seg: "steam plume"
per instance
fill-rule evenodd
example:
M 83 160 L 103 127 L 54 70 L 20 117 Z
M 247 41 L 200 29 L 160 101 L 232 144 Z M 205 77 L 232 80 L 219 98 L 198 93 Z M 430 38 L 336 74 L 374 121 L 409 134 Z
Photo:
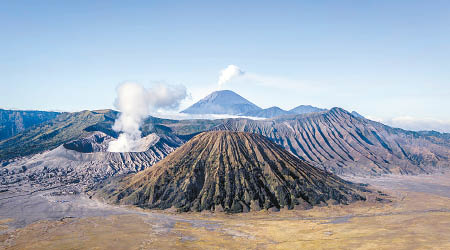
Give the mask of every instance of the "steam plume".
M 186 96 L 186 88 L 181 85 L 169 85 L 159 84 L 147 89 L 136 83 L 127 82 L 118 86 L 117 91 L 117 97 L 114 104 L 117 109 L 121 112 L 118 118 L 113 125 L 113 131 L 122 132 L 119 136 L 117 140 L 110 142 L 108 149 L 111 152 L 130 152 L 137 151 L 140 147 L 140 141 L 141 135 L 140 126 L 142 122 L 150 113 L 150 111 L 155 111 L 161 108 L 166 109 L 173 109 L 178 107 L 180 103 Z
M 232 79 L 232 78 L 245 74 L 245 72 L 241 70 L 238 66 L 234 65 L 228 65 L 225 69 L 221 70 L 218 83 L 218 86 L 220 90 L 224 84 Z

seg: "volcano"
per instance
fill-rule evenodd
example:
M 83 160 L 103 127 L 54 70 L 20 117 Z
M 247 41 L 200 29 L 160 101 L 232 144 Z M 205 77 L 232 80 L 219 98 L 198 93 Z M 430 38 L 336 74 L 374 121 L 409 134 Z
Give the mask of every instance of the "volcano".
M 261 135 L 241 132 L 217 131 L 212 131 L 199 134 L 152 167 L 134 175 L 129 176 L 117 181 L 112 181 L 104 185 L 96 194 L 112 203 L 133 205 L 153 209 L 163 209 L 174 208 L 180 211 L 222 211 L 234 213 L 267 209 L 273 211 L 281 208 L 296 209 L 307 209 L 317 205 L 338 204 L 346 204 L 356 201 L 365 200 L 368 190 L 362 186 L 348 182 L 330 173 L 312 166 L 296 157 L 281 147 Z
M 261 108 L 252 103 L 238 94 L 230 90 L 222 90 L 220 91 L 216 91 L 212 93 L 196 103 L 186 109 L 182 111 L 182 113 L 195 114 L 221 114 L 238 115 L 242 115 L 249 112 L 255 112 L 261 110 Z

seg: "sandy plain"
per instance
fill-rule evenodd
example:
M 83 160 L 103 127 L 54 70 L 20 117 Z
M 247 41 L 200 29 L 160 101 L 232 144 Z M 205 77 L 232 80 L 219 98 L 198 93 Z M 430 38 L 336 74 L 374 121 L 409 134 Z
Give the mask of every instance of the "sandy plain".
M 348 178 L 353 181 L 367 183 L 389 195 L 390 203 L 362 202 L 344 206 L 317 207 L 310 210 L 299 211 L 287 210 L 272 213 L 265 211 L 228 215 L 221 213 L 188 213 L 180 214 L 167 211 L 142 210 L 134 208 L 110 206 L 89 199 L 82 195 L 69 195 L 51 196 L 47 191 L 21 196 L 0 193 L 0 249 L 450 249 L 450 174 L 415 176 L 388 176 L 373 178 Z

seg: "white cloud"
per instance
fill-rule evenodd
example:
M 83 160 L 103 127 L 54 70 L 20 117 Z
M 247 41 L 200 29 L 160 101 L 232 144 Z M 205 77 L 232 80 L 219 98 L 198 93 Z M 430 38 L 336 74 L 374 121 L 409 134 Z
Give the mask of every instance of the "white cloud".
M 182 100 L 187 97 L 187 91 L 184 85 L 177 85 L 157 84 L 147 90 L 147 97 L 150 104 L 150 107 L 157 110 L 161 108 L 166 109 L 174 109 L 178 108 Z
M 428 130 L 432 130 L 440 132 L 450 133 L 450 121 L 445 121 L 436 119 L 428 118 L 419 118 L 408 116 L 404 116 L 389 118 L 378 118 L 367 116 L 368 119 L 374 120 L 385 124 L 394 127 L 415 131 Z
M 228 82 L 232 79 L 238 76 L 244 75 L 245 73 L 245 72 L 235 65 L 228 65 L 225 69 L 221 70 L 219 77 L 218 84 L 218 88 L 221 89 L 222 89 L 223 85 Z
M 236 65 L 229 65 L 228 67 L 221 71 L 219 78 L 218 84 L 220 89 L 225 85 L 223 84 L 230 82 L 238 84 L 240 87 L 245 86 L 251 85 L 272 88 L 289 90 L 302 91 L 318 91 L 329 90 L 329 86 L 322 84 L 315 83 L 315 84 L 309 82 L 292 79 L 281 77 L 271 76 L 257 73 L 249 72 L 245 72 Z

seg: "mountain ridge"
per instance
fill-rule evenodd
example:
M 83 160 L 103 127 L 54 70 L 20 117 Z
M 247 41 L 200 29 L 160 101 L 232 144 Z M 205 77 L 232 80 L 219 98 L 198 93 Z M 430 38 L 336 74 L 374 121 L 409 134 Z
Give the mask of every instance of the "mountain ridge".
M 215 211 L 238 212 L 257 211 L 261 209 L 269 209 L 275 211 L 281 208 L 296 209 L 307 209 L 317 205 L 338 204 L 347 204 L 353 202 L 366 200 L 365 193 L 371 193 L 362 186 L 345 181 L 332 174 L 309 165 L 261 135 L 240 132 L 218 131 L 212 131 L 199 134 L 152 167 L 134 175 L 126 177 L 119 181 L 107 183 L 99 189 L 96 195 L 116 204 L 130 204 L 152 209 L 163 209 L 174 208 L 180 211 L 199 211 L 208 210 Z
M 23 132 L 27 129 L 42 123 L 49 120 L 53 119 L 62 113 L 58 112 L 45 111 L 31 110 L 12 110 L 0 109 L 0 141 L 14 136 L 19 133 Z
M 257 121 L 243 118 L 210 120 L 174 120 L 151 117 L 146 118 L 141 127 L 143 137 L 153 132 L 160 136 L 178 137 L 186 141 L 196 134 L 210 130 L 225 130 L 250 132 L 262 134 L 300 158 L 320 167 L 341 175 L 419 174 L 443 171 L 449 168 L 450 154 L 450 134 L 428 131 L 414 132 L 391 127 L 374 121 L 356 117 L 343 109 L 335 108 L 328 111 L 297 115 L 289 115 Z M 25 156 L 50 150 L 70 141 L 78 139 L 96 131 L 102 132 L 116 138 L 118 133 L 111 129 L 118 112 L 110 110 L 99 110 L 63 114 L 60 118 L 45 122 L 35 128 L 31 128 L 13 137 L 0 142 L 0 160 L 5 164 L 21 156 Z
M 284 110 L 276 106 L 275 106 L 264 109 L 258 110 L 245 113 L 244 116 L 256 117 L 271 118 L 286 115 L 294 114 L 294 113 Z
M 65 143 L 82 137 L 87 135 L 91 132 L 100 131 L 112 136 L 117 136 L 116 132 L 112 130 L 112 125 L 119 112 L 109 110 L 90 111 L 86 110 L 81 112 L 69 113 L 63 113 L 55 118 L 41 123 L 39 126 L 33 127 L 5 140 L 0 141 L 0 159 L 3 160 L 37 153 L 53 149 Z
M 102 132 L 91 132 L 80 138 L 63 144 L 55 148 L 41 153 L 19 158 L 2 165 L 0 173 L 1 187 L 7 189 L 24 189 L 25 192 L 30 187 L 44 189 L 73 184 L 70 188 L 74 188 L 78 192 L 92 188 L 99 182 L 115 175 L 125 175 L 138 172 L 150 167 L 187 141 L 177 136 L 170 136 L 150 134 L 142 138 L 143 143 L 141 152 L 107 152 L 109 142 L 116 139 Z
M 245 116 L 253 117 L 272 118 L 285 115 L 301 114 L 325 111 L 326 109 L 317 108 L 310 105 L 300 105 L 288 111 L 275 106 L 263 109 L 252 103 L 238 94 L 230 90 L 221 90 L 219 91 L 215 91 L 205 97 L 181 112 L 181 113 L 196 114 L 223 114 Z
M 300 105 L 296 107 L 289 110 L 289 112 L 297 114 L 301 114 L 312 113 L 326 111 L 327 109 L 320 108 L 309 105 Z
M 441 134 L 428 134 L 393 128 L 383 124 L 355 116 L 340 108 L 333 108 L 328 111 L 301 115 L 280 117 L 268 120 L 228 119 L 221 125 L 216 126 L 213 130 L 223 130 L 249 132 L 262 134 L 283 147 L 301 159 L 308 161 L 317 166 L 338 174 L 361 175 L 400 174 L 421 174 L 444 170 L 450 168 L 450 150 L 448 138 Z

